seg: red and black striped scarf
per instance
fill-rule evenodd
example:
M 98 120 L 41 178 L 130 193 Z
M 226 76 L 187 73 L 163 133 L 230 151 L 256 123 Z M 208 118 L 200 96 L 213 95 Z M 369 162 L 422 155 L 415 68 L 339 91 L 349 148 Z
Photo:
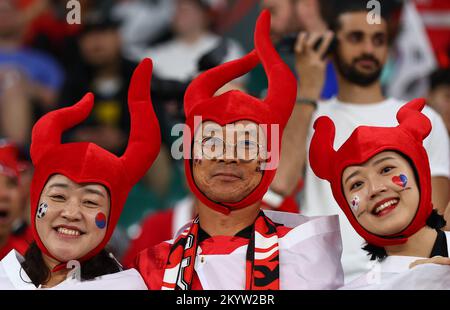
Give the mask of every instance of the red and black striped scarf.
M 254 224 L 254 228 L 248 246 L 246 256 L 246 290 L 278 290 L 280 285 L 279 280 L 279 259 L 278 238 L 276 226 L 261 210 Z M 187 290 L 191 289 L 193 277 L 195 272 L 194 268 L 198 245 L 199 223 L 199 219 L 197 216 L 193 221 L 190 227 L 185 230 L 175 241 L 171 248 L 165 269 L 163 281 L 161 290 Z

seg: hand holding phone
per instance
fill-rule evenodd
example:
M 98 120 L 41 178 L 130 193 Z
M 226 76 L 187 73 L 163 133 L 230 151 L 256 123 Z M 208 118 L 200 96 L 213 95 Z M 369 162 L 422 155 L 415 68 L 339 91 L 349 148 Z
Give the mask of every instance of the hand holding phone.
M 328 61 L 326 60 L 327 56 L 335 47 L 336 43 L 332 43 L 334 36 L 333 32 L 319 33 L 311 33 L 301 32 L 298 36 L 295 47 L 296 69 L 298 76 L 299 76 L 300 96 L 316 100 L 319 100 L 322 89 L 325 82 L 326 69 Z

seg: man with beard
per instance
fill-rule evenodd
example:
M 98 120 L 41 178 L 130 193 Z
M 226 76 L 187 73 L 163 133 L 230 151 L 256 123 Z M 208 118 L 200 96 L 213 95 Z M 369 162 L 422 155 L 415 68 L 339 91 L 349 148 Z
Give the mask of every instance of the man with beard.
M 302 137 L 300 128 L 295 140 L 298 146 L 300 163 L 291 163 L 291 168 L 286 168 L 281 162 L 278 173 L 282 173 L 281 168 L 290 169 L 294 167 L 305 167 L 306 157 L 303 153 L 308 150 L 313 131 L 312 125 L 317 118 L 324 115 L 330 117 L 336 125 L 336 138 L 333 146 L 338 149 L 355 128 L 361 125 L 389 127 L 397 125 L 395 114 L 404 103 L 395 99 L 384 97 L 380 83 L 380 75 L 388 55 L 390 36 L 388 24 L 389 16 L 383 10 L 389 1 L 381 2 L 382 14 L 379 24 L 368 24 L 367 1 L 341 1 L 332 11 L 334 15 L 327 19 L 330 29 L 334 31 L 338 43 L 332 54 L 332 59 L 336 67 L 339 91 L 337 97 L 317 104 L 323 84 L 326 60 L 322 58 L 325 50 L 323 46 L 316 52 L 313 47 L 320 37 L 316 34 L 300 34 L 296 45 L 297 70 L 302 73 L 299 85 L 299 96 L 296 104 L 302 104 L 302 115 L 298 117 L 298 125 L 309 119 L 310 128 L 306 138 Z M 339 214 L 343 243 L 343 255 L 342 260 L 346 282 L 350 281 L 368 270 L 371 266 L 369 259 L 362 249 L 363 239 L 355 233 L 346 217 L 335 203 L 328 183 L 316 177 L 310 167 L 306 164 L 305 189 L 301 206 L 301 213 L 308 216 L 320 215 Z M 430 135 L 424 142 L 430 161 L 432 180 L 432 199 L 434 207 L 443 213 L 448 199 L 449 152 L 448 147 L 448 136 L 443 122 L 440 116 L 428 107 L 422 111 L 431 121 L 433 129 Z M 294 179 L 285 179 L 286 184 L 298 182 Z M 326 44 L 331 41 L 328 37 L 322 44 Z

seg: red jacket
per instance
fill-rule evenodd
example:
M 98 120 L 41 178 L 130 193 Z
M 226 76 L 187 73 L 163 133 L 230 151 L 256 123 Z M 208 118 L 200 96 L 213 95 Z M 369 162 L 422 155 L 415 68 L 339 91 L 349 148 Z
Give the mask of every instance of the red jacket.
M 22 255 L 24 255 L 27 250 L 29 245 L 24 239 L 15 237 L 16 236 L 10 236 L 4 246 L 0 248 L 0 260 L 4 258 L 10 251 L 14 249 Z

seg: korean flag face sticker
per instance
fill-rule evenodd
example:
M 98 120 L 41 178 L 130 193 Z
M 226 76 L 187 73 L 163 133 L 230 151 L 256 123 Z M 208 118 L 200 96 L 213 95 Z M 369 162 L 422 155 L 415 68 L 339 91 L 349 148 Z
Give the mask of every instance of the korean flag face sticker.
M 95 220 L 96 226 L 101 229 L 104 229 L 106 226 L 106 215 L 104 213 L 100 212 L 96 215 Z
M 360 198 L 358 196 L 354 196 L 350 204 L 350 206 L 353 212 L 356 213 L 358 211 L 360 202 Z
M 48 207 L 47 203 L 43 202 L 39 205 L 37 212 L 36 216 L 37 216 L 38 219 L 41 219 L 46 215 Z

